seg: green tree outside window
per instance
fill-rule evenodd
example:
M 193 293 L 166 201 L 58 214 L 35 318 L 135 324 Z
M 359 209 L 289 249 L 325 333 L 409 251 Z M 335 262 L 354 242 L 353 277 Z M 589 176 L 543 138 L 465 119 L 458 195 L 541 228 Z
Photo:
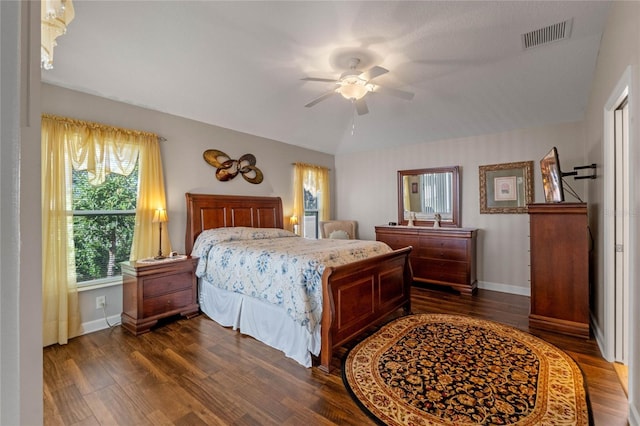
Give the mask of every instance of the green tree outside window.
M 111 173 L 101 185 L 95 186 L 89 184 L 87 171 L 73 171 L 73 190 L 74 238 L 77 282 L 81 282 L 121 275 L 120 262 L 128 260 L 134 231 L 138 181 L 138 165 L 128 177 Z

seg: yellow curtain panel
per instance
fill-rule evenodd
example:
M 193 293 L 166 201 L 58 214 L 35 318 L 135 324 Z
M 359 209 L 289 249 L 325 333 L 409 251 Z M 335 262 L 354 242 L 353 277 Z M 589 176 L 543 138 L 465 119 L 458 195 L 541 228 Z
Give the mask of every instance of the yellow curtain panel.
M 75 270 L 75 258 L 73 238 L 72 170 L 87 170 L 92 184 L 100 184 L 109 173 L 130 174 L 139 160 L 139 186 L 135 227 L 131 252 L 131 260 L 154 256 L 153 242 L 159 239 L 152 222 L 154 211 L 159 208 L 166 209 L 166 203 L 161 160 L 157 134 L 118 128 L 96 123 L 45 114 L 42 118 L 42 193 L 43 325 L 43 345 L 67 343 L 68 339 L 81 334 L 81 330 Z M 170 244 L 168 234 L 163 240 L 163 246 L 169 252 Z

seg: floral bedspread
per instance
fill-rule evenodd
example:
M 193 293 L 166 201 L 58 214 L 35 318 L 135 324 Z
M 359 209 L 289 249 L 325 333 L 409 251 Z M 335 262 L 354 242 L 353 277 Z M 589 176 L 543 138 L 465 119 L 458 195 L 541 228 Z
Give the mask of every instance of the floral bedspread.
M 200 258 L 196 272 L 197 277 L 204 277 L 219 288 L 257 298 L 269 303 L 283 307 L 294 320 L 304 326 L 312 333 L 320 324 L 322 312 L 322 273 L 327 266 L 337 266 L 385 253 L 390 252 L 391 248 L 382 242 L 357 240 L 304 239 L 286 230 L 274 228 L 260 228 L 234 227 L 207 230 L 200 234 L 194 245 L 192 255 Z

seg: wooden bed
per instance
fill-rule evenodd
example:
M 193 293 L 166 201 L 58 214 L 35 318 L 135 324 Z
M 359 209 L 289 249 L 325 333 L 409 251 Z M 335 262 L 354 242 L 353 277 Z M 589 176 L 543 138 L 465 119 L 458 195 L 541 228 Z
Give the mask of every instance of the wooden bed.
M 412 273 L 408 258 L 411 246 L 388 253 L 337 267 L 326 267 L 323 274 L 323 302 L 321 326 L 321 350 L 318 368 L 325 372 L 329 372 L 333 349 L 356 337 L 373 324 L 380 322 L 398 309 L 403 308 L 405 313 L 410 313 L 410 291 L 412 280 Z M 185 246 L 186 254 L 191 253 L 195 240 L 202 231 L 213 228 L 242 226 L 260 228 L 283 228 L 283 212 L 281 199 L 277 197 L 268 197 L 194 194 L 186 193 L 187 219 Z

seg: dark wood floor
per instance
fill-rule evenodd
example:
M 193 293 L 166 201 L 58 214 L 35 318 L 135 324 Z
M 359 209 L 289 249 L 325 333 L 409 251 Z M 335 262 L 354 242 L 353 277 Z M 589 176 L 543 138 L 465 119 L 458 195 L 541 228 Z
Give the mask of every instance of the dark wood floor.
M 316 368 L 306 369 L 260 342 L 219 326 L 203 315 L 188 320 L 180 319 L 164 324 L 150 333 L 134 338 L 118 326 L 73 339 L 68 345 L 44 348 L 44 425 L 150 425 L 171 424 L 180 425 L 255 424 L 306 425 L 363 425 L 372 423 L 351 399 L 341 380 L 340 359 L 349 348 L 341 348 L 334 358 L 332 373 L 327 376 Z M 529 298 L 479 289 L 477 296 L 463 296 L 440 290 L 415 287 L 412 295 L 413 313 L 458 313 L 501 322 L 532 333 L 565 350 L 581 367 L 585 375 L 595 425 L 627 425 L 627 401 L 612 365 L 602 359 L 595 341 L 538 332 L 528 329 Z

